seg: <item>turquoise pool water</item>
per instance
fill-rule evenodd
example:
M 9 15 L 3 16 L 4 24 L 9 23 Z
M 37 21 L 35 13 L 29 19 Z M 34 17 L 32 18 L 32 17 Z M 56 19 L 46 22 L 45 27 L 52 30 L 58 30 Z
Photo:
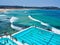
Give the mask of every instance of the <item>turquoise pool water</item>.
M 15 38 L 20 42 L 24 43 L 28 43 L 30 45 L 60 45 L 60 35 L 58 35 L 52 32 L 49 32 L 45 30 L 40 29 L 33 27 L 30 28 L 24 31 L 13 36 Z
M 1 38 L 0 41 L 0 45 L 18 45 L 16 43 L 11 40 L 7 38 Z

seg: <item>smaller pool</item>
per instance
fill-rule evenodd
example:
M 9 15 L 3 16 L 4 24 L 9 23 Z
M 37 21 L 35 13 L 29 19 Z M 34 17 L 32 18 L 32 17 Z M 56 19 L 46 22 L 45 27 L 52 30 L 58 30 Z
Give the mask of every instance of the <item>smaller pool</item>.
M 17 45 L 17 44 L 8 38 L 0 38 L 0 45 Z

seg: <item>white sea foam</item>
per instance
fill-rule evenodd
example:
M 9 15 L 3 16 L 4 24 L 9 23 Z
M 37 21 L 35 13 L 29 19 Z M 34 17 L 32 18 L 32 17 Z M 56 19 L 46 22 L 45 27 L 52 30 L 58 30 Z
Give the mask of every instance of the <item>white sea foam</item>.
M 29 15 L 28 17 L 32 20 L 39 22 L 43 25 L 48 26 L 50 25 L 48 24 L 47 24 L 41 21 L 34 18 L 33 18 Z M 51 29 L 54 33 L 59 34 L 60 34 L 60 30 L 53 27 L 51 28 L 53 29 Z
M 42 24 L 42 25 L 49 26 L 48 24 L 41 21 L 34 18 L 33 18 L 29 15 L 28 17 L 32 20 L 36 21 Z
M 11 16 L 10 22 L 12 23 L 18 19 L 18 18 L 13 16 L 12 18 Z
M 16 30 L 21 30 L 23 28 L 13 25 L 13 21 L 14 22 L 19 18 L 15 17 L 11 17 L 10 21 L 11 23 L 11 28 L 15 29 Z
M 11 28 L 15 29 L 16 30 L 21 30 L 23 28 L 21 27 L 16 26 L 12 24 L 11 23 Z
M 53 27 L 52 26 L 52 31 L 57 34 L 60 34 L 60 30 Z

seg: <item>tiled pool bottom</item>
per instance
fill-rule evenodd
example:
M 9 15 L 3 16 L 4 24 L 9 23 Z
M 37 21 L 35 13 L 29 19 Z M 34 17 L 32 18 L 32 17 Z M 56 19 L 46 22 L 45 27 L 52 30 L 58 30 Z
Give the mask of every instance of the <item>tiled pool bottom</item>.
M 11 40 L 7 38 L 0 38 L 0 45 L 18 45 L 16 43 Z
M 15 38 L 20 42 L 24 43 L 28 43 L 30 45 L 60 45 L 60 35 L 55 34 L 51 32 L 45 31 L 44 30 L 33 27 L 31 28 L 30 28 L 24 31 L 13 36 Z

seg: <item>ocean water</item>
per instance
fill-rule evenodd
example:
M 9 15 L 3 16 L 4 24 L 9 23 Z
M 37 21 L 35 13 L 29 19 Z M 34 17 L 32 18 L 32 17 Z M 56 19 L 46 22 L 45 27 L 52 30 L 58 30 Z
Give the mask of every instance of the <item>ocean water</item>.
M 36 9 L 33 9 L 29 10 L 11 10 L 4 13 L 1 13 L 5 15 L 6 15 L 11 18 L 11 17 L 15 16 L 13 17 L 19 18 L 12 23 L 15 24 L 17 26 L 19 26 L 21 24 L 30 26 L 37 25 L 35 26 L 40 26 L 42 25 L 38 22 L 32 20 L 28 18 L 29 15 L 36 19 L 48 24 L 56 28 L 60 29 L 60 10 L 40 10 Z
M 38 10 L 34 13 L 36 14 L 31 14 L 33 18 L 37 19 L 46 23 L 47 23 L 52 26 L 60 29 L 60 10 L 39 10 L 38 12 Z M 33 10 L 32 12 L 34 12 Z M 36 13 L 37 12 L 39 13 Z M 34 17 L 34 15 L 35 15 L 35 16 Z

